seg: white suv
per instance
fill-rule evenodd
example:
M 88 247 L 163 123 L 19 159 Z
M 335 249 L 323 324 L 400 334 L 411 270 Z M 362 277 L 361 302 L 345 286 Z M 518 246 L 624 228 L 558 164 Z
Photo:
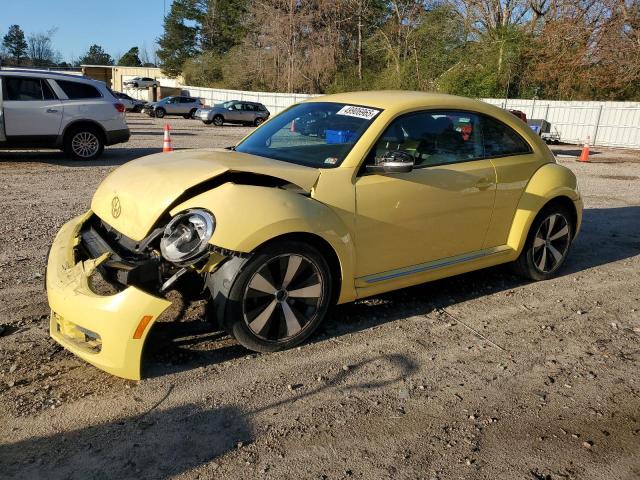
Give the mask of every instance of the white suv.
M 125 106 L 115 97 L 104 83 L 79 76 L 49 72 L 18 70 L 0 70 L 0 148 L 59 148 L 76 160 L 91 160 L 100 156 L 105 146 L 125 142 L 129 139 L 130 133 L 125 117 Z

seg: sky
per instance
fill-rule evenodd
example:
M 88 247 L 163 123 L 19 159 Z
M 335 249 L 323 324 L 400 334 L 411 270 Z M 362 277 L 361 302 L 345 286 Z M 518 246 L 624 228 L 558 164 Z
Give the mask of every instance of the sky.
M 165 5 L 168 12 L 172 0 L 0 0 L 0 42 L 11 24 L 19 24 L 27 37 L 31 33 L 46 32 L 53 28 L 58 28 L 52 39 L 54 49 L 59 51 L 65 61 L 76 59 L 85 53 L 92 44 L 99 44 L 113 57 L 124 53 L 134 46 L 142 47 L 144 42 L 151 56 L 157 38 L 161 35 Z

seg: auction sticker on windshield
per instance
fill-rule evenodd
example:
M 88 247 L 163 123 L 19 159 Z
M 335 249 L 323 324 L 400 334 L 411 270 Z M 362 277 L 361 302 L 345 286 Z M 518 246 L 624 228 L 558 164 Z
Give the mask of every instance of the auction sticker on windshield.
M 376 116 L 380 111 L 375 109 L 368 108 L 356 106 L 346 105 L 338 111 L 335 115 L 343 115 L 348 116 L 370 120 Z

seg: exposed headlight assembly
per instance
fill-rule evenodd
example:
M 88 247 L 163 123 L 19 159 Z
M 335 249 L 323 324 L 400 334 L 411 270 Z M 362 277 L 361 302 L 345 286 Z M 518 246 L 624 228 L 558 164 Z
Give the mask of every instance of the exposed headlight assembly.
M 191 209 L 177 215 L 166 225 L 160 244 L 161 255 L 170 262 L 181 265 L 188 265 L 194 263 L 202 258 L 206 252 L 208 243 L 215 229 L 215 220 L 212 214 L 204 210 L 198 209 Z

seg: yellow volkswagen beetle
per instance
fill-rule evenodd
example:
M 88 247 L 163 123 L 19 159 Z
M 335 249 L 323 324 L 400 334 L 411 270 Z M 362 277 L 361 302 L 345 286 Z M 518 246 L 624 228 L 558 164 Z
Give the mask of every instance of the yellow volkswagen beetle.
M 382 91 L 339 94 L 315 98 L 293 106 L 265 123 L 234 147 L 225 149 L 191 150 L 150 156 L 122 165 L 104 180 L 93 197 L 90 211 L 66 223 L 56 237 L 49 256 L 46 282 L 51 310 L 50 333 L 57 342 L 99 368 L 124 378 L 139 379 L 142 347 L 153 324 L 171 304 L 165 294 L 170 290 L 204 291 L 212 303 L 211 316 L 246 348 L 260 352 L 282 350 L 302 343 L 325 318 L 329 306 L 510 261 L 524 276 L 538 281 L 553 276 L 562 265 L 581 224 L 582 203 L 572 171 L 557 164 L 544 142 L 522 121 L 506 111 L 475 100 L 439 94 Z

